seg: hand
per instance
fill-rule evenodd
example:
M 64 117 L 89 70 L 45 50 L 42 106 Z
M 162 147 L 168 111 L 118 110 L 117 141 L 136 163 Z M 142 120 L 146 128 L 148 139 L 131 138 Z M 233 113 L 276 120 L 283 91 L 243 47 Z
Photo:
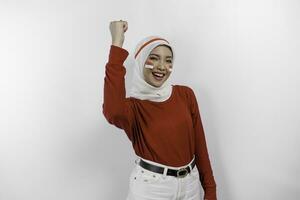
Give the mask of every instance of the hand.
M 127 31 L 128 27 L 128 23 L 125 21 L 121 21 L 121 20 L 119 21 L 114 21 L 110 22 L 110 29 L 112 40 L 112 44 L 117 46 L 122 47 L 124 42 L 124 37 L 125 39 L 124 33 Z

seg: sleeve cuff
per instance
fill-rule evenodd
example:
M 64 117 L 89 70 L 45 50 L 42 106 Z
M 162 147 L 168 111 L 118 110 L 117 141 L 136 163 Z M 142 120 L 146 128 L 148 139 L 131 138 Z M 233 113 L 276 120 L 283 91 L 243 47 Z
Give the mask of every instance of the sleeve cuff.
M 109 59 L 109 63 L 118 64 L 123 64 L 129 54 L 129 53 L 126 49 L 113 45 L 111 45 L 110 48 Z

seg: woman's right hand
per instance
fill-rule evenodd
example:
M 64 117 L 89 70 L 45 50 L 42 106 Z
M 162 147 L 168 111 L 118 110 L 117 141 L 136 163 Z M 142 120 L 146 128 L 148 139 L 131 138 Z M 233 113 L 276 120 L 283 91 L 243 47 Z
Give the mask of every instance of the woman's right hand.
M 125 21 L 111 21 L 110 24 L 110 29 L 112 40 L 112 45 L 113 45 L 117 46 L 122 47 L 124 42 L 124 33 L 127 31 L 128 27 L 128 23 Z

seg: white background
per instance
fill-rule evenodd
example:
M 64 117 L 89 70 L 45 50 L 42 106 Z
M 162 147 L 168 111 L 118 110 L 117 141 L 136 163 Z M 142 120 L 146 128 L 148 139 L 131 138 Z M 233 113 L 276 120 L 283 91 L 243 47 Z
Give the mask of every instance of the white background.
M 296 0 L 226 0 L 160 1 L 156 0 L 146 1 L 88 1 L 8 1 L 0 0 L 0 7 L 0 134 L 0 200 L 76 200 L 125 199 L 128 188 L 128 178 L 132 168 L 135 156 L 130 142 L 122 130 L 108 124 L 102 113 L 104 71 L 108 56 L 111 40 L 109 29 L 109 22 L 115 20 L 126 20 L 129 26 L 123 47 L 131 53 L 139 40 L 148 35 L 162 35 L 171 41 L 176 51 L 173 76 L 174 83 L 191 86 L 196 94 L 200 108 L 212 165 L 217 185 L 218 200 L 296 200 L 300 198 L 300 153 L 299 149 L 300 131 L 300 96 L 299 61 L 300 47 L 300 2 Z M 127 69 L 126 82 L 130 79 L 131 69 Z M 126 68 L 130 63 L 130 55 L 126 61 Z

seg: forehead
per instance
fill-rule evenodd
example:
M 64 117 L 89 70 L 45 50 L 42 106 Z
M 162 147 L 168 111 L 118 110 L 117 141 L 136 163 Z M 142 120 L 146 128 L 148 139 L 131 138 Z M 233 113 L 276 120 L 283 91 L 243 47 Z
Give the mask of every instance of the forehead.
M 163 57 L 172 57 L 172 52 L 169 47 L 163 46 L 158 46 L 156 47 L 151 51 L 149 55 L 155 55 Z

